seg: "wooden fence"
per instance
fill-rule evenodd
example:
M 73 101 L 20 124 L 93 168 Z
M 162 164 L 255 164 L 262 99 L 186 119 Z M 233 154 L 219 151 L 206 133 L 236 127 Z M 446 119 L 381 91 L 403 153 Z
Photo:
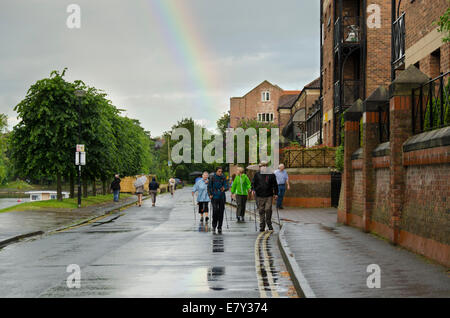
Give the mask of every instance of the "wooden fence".
M 284 150 L 284 151 L 281 157 L 281 163 L 282 161 L 287 168 L 322 168 L 335 167 L 335 158 L 336 148 L 314 148 L 310 149 L 307 148 L 303 149 L 294 149 Z

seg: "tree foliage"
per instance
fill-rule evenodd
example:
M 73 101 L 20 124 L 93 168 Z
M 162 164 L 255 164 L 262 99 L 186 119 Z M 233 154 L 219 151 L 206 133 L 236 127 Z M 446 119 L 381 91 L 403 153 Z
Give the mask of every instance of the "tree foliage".
M 85 144 L 87 165 L 83 169 L 83 178 L 108 180 L 114 172 L 123 175 L 134 175 L 138 173 L 148 173 L 151 161 L 150 146 L 150 134 L 143 129 L 138 121 L 120 116 L 120 110 L 113 105 L 105 93 L 80 81 L 69 82 L 64 79 L 66 68 L 63 72 L 53 71 L 49 77 L 38 81 L 30 87 L 25 98 L 15 108 L 18 114 L 19 122 L 13 129 L 10 140 L 10 151 L 11 159 L 18 174 L 23 177 L 38 179 L 57 176 L 58 184 L 62 176 L 73 176 L 77 173 L 74 162 L 75 144 Z M 75 90 L 82 90 L 87 94 L 79 100 L 75 95 Z M 58 196 L 61 197 L 61 190 L 58 186 Z

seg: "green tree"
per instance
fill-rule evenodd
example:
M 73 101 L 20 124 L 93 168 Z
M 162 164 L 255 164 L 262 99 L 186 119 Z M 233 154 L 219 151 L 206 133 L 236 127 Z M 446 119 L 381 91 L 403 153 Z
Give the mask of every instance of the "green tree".
M 446 11 L 443 16 L 441 16 L 439 20 L 436 23 L 439 27 L 438 31 L 445 34 L 444 35 L 443 42 L 446 43 L 450 42 L 450 6 Z M 450 5 L 450 0 L 449 3 Z

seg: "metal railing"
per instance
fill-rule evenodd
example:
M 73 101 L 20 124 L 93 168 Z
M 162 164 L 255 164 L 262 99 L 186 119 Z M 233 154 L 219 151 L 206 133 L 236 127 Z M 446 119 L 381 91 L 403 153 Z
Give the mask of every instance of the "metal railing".
M 393 23 L 392 29 L 393 35 L 392 33 L 393 39 L 393 48 L 392 65 L 394 69 L 398 68 L 403 63 L 405 56 L 405 36 L 406 32 L 405 23 L 405 12 L 398 18 Z
M 334 98 L 335 112 L 341 112 L 353 105 L 353 103 L 361 97 L 361 81 L 357 80 L 344 80 L 343 84 L 342 86 L 340 81 L 337 81 L 334 86 Z
M 336 50 L 340 44 L 358 44 L 361 42 L 363 34 L 362 33 L 361 21 L 361 17 L 357 16 L 344 16 L 342 17 L 338 17 L 335 22 L 334 31 L 334 46 Z
M 449 76 L 450 72 L 446 72 L 435 78 L 418 88 L 412 90 L 412 126 L 413 134 L 417 134 L 425 131 L 429 131 L 445 127 L 450 125 L 450 85 Z
M 316 102 L 313 107 L 306 121 L 306 134 L 307 134 L 306 138 L 308 138 L 312 136 L 321 130 L 321 119 L 322 115 L 320 104 L 319 102 Z

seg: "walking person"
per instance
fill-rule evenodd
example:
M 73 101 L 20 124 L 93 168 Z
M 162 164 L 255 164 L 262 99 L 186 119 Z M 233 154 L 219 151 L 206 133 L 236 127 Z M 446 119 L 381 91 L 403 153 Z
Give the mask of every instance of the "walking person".
M 114 202 L 119 202 L 120 188 L 121 190 L 120 185 L 121 179 L 120 179 L 118 174 L 116 174 L 113 181 L 112 182 L 110 186 L 110 187 L 113 192 L 113 198 Z
M 267 224 L 268 229 L 271 231 L 273 230 L 272 223 L 272 208 L 273 200 L 277 199 L 278 191 L 278 186 L 275 175 L 268 171 L 268 162 L 261 162 L 259 166 L 261 171 L 256 172 L 252 182 L 252 193 L 255 198 L 259 213 L 260 219 L 260 232 L 264 232 Z
M 158 191 L 159 187 L 160 187 L 159 183 L 156 182 L 156 178 L 154 176 L 149 184 L 149 192 L 151 196 L 152 200 L 152 206 L 154 207 L 156 204 L 156 198 Z
M 238 166 L 237 174 L 233 180 L 231 189 L 232 197 L 236 202 L 237 206 L 236 211 L 237 222 L 244 222 L 245 213 L 246 209 L 246 204 L 249 191 L 251 188 L 251 183 L 248 177 L 244 172 L 244 168 Z
M 135 192 L 138 198 L 136 205 L 137 204 L 140 208 L 142 205 L 142 199 L 144 191 L 144 187 L 147 180 L 148 179 L 144 176 L 143 176 L 139 178 L 134 182 L 135 190 Z
M 172 196 L 174 195 L 175 187 L 176 182 L 174 178 L 173 177 L 169 179 L 169 189 Z
M 209 202 L 211 202 L 211 200 L 208 194 L 209 173 L 205 171 L 202 176 L 195 184 L 192 191 L 192 195 L 194 198 L 195 193 L 198 192 L 197 200 L 199 208 L 199 214 L 201 215 L 200 222 L 203 222 L 203 216 L 205 216 L 205 221 L 207 222 L 209 221 L 209 217 L 208 215 L 209 211 L 208 206 L 209 208 Z
M 214 175 L 210 179 L 208 186 L 208 193 L 212 201 L 213 211 L 212 228 L 213 226 L 213 234 L 215 234 L 217 228 L 218 233 L 221 234 L 222 230 L 223 219 L 225 206 L 225 193 L 229 188 L 228 183 L 223 173 L 223 169 L 220 167 L 218 167 Z
M 288 173 L 286 172 L 284 164 L 279 164 L 279 169 L 274 172 L 277 181 L 278 187 L 278 198 L 276 204 L 277 208 L 282 209 L 284 209 L 283 205 L 283 201 L 285 194 L 286 190 L 290 190 L 290 187 Z

